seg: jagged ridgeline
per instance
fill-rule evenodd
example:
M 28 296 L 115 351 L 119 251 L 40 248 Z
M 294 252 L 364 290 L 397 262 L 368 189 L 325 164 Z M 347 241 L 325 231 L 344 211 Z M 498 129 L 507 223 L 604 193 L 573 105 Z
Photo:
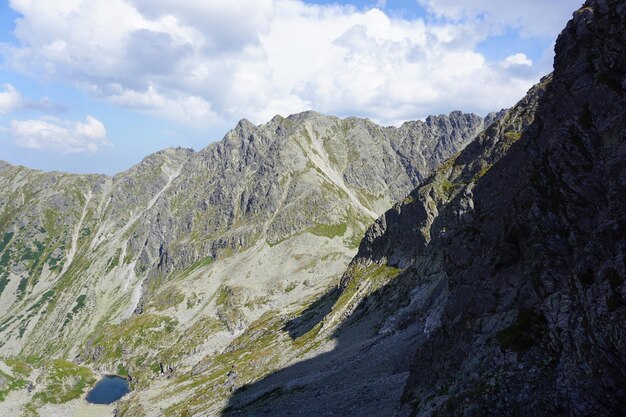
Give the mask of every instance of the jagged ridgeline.
M 482 117 L 458 112 L 403 124 L 400 128 L 382 127 L 361 118 L 340 119 L 307 112 L 256 126 L 243 119 L 223 140 L 197 152 L 185 149 L 169 149 L 153 154 L 126 172 L 113 177 L 42 172 L 0 163 L 0 356 L 30 358 L 36 368 L 53 358 L 61 358 L 103 371 L 139 374 L 138 382 L 147 386 L 160 362 L 185 373 L 207 355 L 223 350 L 236 335 L 263 316 L 305 307 L 312 299 L 338 283 L 340 276 L 354 254 L 366 228 L 397 199 L 402 197 L 445 159 L 462 148 L 485 126 Z

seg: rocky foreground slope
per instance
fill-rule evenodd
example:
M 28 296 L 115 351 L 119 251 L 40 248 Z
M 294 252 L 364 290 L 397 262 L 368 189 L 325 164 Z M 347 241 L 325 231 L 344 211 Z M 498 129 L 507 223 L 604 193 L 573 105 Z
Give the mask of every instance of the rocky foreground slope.
M 229 348 L 242 332 L 249 331 L 271 315 L 296 311 L 336 284 L 355 252 L 365 228 L 397 199 L 402 197 L 442 161 L 465 146 L 485 126 L 482 117 L 458 112 L 407 123 L 398 128 L 378 126 L 367 120 L 352 118 L 342 120 L 309 112 L 283 118 L 278 116 L 265 125 L 255 126 L 243 119 L 223 140 L 197 152 L 186 149 L 168 149 L 150 156 L 130 170 L 112 177 L 41 172 L 0 163 L 0 355 L 8 359 L 1 369 L 0 398 L 31 385 L 32 393 L 9 401 L 24 403 L 20 410 L 37 410 L 45 404 L 75 399 L 91 382 L 91 370 L 132 375 L 135 392 L 143 392 L 160 380 L 190 374 L 199 378 L 208 372 L 207 361 Z

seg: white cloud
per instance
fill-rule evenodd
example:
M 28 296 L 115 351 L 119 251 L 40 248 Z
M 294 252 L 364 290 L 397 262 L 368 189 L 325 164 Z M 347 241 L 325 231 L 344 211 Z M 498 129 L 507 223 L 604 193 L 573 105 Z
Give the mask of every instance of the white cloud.
M 448 0 L 417 0 L 420 4 L 424 5 L 437 16 L 458 21 L 465 20 L 478 20 L 485 24 L 492 25 L 494 29 L 510 28 L 519 29 L 524 34 L 530 36 L 546 36 L 555 37 L 562 29 L 564 22 L 564 18 L 569 19 L 574 11 L 582 5 L 582 0 L 560 0 L 556 1 L 536 0 L 474 0 L 470 1 Z
M 31 100 L 24 98 L 22 94 L 12 85 L 7 83 L 3 85 L 5 91 L 0 91 L 0 115 L 26 109 L 48 112 L 60 112 L 65 111 L 65 107 L 52 103 L 48 97 L 44 97 L 39 100 Z
M 527 57 L 524 53 L 516 53 L 505 58 L 505 60 L 500 65 L 505 68 L 509 68 L 513 66 L 527 66 L 529 67 L 533 65 L 533 61 Z
M 13 139 L 17 146 L 31 149 L 50 150 L 66 153 L 93 153 L 110 144 L 107 139 L 105 126 L 97 119 L 88 115 L 85 123 L 65 121 L 54 118 L 48 118 L 24 120 L 15 120 L 11 121 L 9 128 L 5 129 Z
M 331 114 L 368 116 L 384 123 L 392 123 L 456 109 L 484 113 L 513 104 L 541 75 L 530 60 L 490 62 L 476 50 L 478 44 L 502 26 L 511 26 L 530 34 L 556 33 L 574 8 L 570 0 L 559 2 L 478 0 L 470 5 L 450 0 L 422 0 L 436 15 L 459 20 L 431 22 L 393 18 L 377 9 L 362 11 L 350 6 L 304 4 L 301 0 L 183 0 L 175 2 L 154 0 L 11 0 L 9 5 L 22 15 L 15 30 L 19 46 L 4 45 L 0 51 L 6 64 L 14 70 L 69 82 L 96 97 L 113 104 L 185 122 L 209 122 L 249 118 L 261 123 L 277 113 L 286 114 L 310 108 Z M 486 14 L 492 23 L 484 25 Z
M 140 110 L 159 116 L 181 121 L 190 124 L 215 121 L 218 117 L 211 109 L 211 104 L 202 98 L 197 96 L 174 93 L 167 95 L 162 94 L 157 91 L 157 87 L 151 83 L 145 91 L 140 91 L 125 89 L 120 84 L 115 84 L 109 85 L 109 90 L 105 95 L 107 101 L 117 106 Z M 92 91 L 97 91 L 99 86 L 92 86 Z M 98 95 L 103 95 L 102 91 Z
M 269 29 L 274 9 L 274 0 L 240 0 L 234 1 L 208 0 L 179 0 L 174 3 L 170 0 L 130 0 L 140 13 L 148 19 L 157 20 L 167 18 L 173 18 L 170 28 L 176 31 L 180 31 L 182 27 L 193 28 L 189 33 L 197 32 L 196 34 L 187 36 L 187 41 L 192 41 L 198 34 L 202 34 L 203 49 L 212 53 L 220 53 L 237 52 L 249 46 L 259 45 L 258 34 L 265 32 Z
M 0 114 L 2 114 L 13 111 L 20 108 L 24 104 L 24 100 L 20 92 L 15 89 L 11 84 L 4 84 L 4 91 L 0 91 Z

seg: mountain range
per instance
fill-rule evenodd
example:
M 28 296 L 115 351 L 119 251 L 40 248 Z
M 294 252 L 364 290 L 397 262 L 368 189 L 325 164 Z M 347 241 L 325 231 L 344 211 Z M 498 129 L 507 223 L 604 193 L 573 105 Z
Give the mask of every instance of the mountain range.
M 258 127 L 244 119 L 220 141 L 199 150 L 166 148 L 116 176 L 47 173 L 0 162 L 0 401 L 2 415 L 231 416 L 336 416 L 621 415 L 626 408 L 625 296 L 626 256 L 626 147 L 624 143 L 626 71 L 626 5 L 617 0 L 587 0 L 557 39 L 554 72 L 541 80 L 512 108 L 484 117 L 456 112 L 385 128 L 361 118 L 340 119 L 311 112 L 276 118 Z M 133 391 L 115 405 L 98 407 L 85 404 L 84 394 L 99 375 L 111 373 L 129 377 Z

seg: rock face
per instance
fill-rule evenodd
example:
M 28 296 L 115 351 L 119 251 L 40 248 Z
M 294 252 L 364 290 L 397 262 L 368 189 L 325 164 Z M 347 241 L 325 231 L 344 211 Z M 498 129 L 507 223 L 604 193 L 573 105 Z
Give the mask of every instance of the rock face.
M 257 382 L 243 387 L 232 396 L 223 415 L 277 415 L 308 416 L 312 414 L 362 416 L 396 415 L 409 377 L 415 351 L 426 343 L 431 333 L 441 326 L 441 313 L 447 302 L 446 280 L 440 269 L 451 260 L 429 250 L 444 235 L 458 226 L 460 217 L 472 214 L 474 207 L 470 198 L 472 188 L 488 174 L 533 123 L 536 111 L 550 81 L 549 75 L 541 83 L 530 90 L 527 96 L 490 126 L 460 153 L 444 163 L 416 189 L 377 220 L 367 231 L 356 256 L 343 276 L 338 290 L 319 299 L 305 312 L 285 327 L 297 327 L 299 322 L 309 323 L 300 334 L 309 329 L 300 338 L 310 338 L 326 346 L 316 355 L 307 355 L 310 359 L 292 364 Z M 446 209 L 458 199 L 461 204 L 448 215 Z M 289 347 L 282 345 L 281 350 L 289 356 Z M 295 410 L 291 404 L 300 404 Z
M 375 262 L 401 266 L 417 292 L 412 295 L 410 317 L 423 325 L 427 340 L 416 349 L 402 399 L 401 415 L 546 415 L 622 415 L 626 407 L 625 279 L 626 275 L 626 104 L 625 99 L 626 77 L 626 3 L 614 0 L 590 0 L 578 11 L 557 40 L 553 80 L 546 79 L 530 95 L 471 144 L 456 158 L 449 161 L 403 202 L 384 215 L 368 231 L 359 251 L 359 262 Z

